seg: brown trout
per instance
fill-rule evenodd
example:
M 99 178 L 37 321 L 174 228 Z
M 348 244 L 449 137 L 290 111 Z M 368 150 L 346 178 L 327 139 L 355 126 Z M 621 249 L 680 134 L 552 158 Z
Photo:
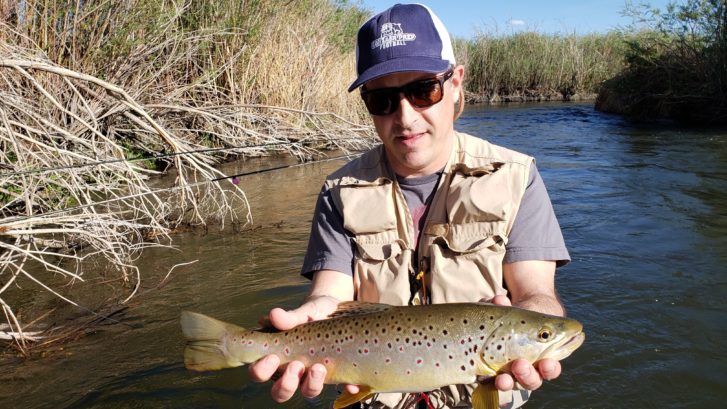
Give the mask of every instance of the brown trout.
M 334 402 L 334 408 L 342 408 L 380 392 L 423 392 L 454 384 L 471 384 L 483 377 L 490 377 L 507 371 L 513 359 L 524 358 L 532 363 L 545 358 L 560 360 L 568 356 L 584 342 L 585 337 L 580 323 L 574 320 L 516 308 L 479 303 L 458 303 L 415 306 L 399 306 L 354 302 L 339 304 L 338 310 L 327 319 L 306 323 L 287 331 L 268 329 L 249 330 L 196 313 L 184 311 L 181 317 L 182 330 L 188 341 L 185 351 L 185 366 L 190 369 L 200 371 L 235 367 L 254 362 L 267 354 L 276 354 L 283 364 L 297 359 L 309 367 L 317 362 L 327 367 L 326 384 L 346 383 L 360 385 L 360 393 L 353 395 L 345 392 Z M 491 383 L 486 387 L 479 386 L 472 395 L 474 409 L 497 408 L 497 392 Z

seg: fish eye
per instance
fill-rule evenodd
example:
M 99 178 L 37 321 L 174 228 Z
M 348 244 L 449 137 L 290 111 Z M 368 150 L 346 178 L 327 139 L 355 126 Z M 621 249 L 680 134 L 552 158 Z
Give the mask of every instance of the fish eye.
M 547 327 L 544 327 L 539 330 L 538 335 L 538 341 L 541 342 L 547 342 L 551 340 L 552 339 L 554 335 L 554 331 Z

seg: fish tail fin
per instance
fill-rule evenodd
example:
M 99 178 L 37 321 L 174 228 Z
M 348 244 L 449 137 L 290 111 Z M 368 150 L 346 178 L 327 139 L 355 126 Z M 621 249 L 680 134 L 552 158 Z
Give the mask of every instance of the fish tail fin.
M 494 384 L 494 382 L 488 382 L 483 384 L 478 384 L 473 393 L 472 394 L 471 401 L 473 409 L 499 409 L 499 393 Z
M 353 404 L 366 399 L 374 394 L 370 387 L 362 385 L 358 393 L 352 394 L 344 390 L 338 398 L 334 401 L 333 406 L 334 409 L 340 409 L 345 408 Z
M 187 339 L 187 343 L 184 353 L 185 366 L 189 369 L 200 371 L 213 370 L 234 367 L 243 365 L 248 362 L 243 362 L 237 357 L 231 355 L 225 342 L 227 333 L 245 331 L 243 328 L 214 319 L 205 315 L 188 311 L 183 311 L 180 320 L 183 333 Z

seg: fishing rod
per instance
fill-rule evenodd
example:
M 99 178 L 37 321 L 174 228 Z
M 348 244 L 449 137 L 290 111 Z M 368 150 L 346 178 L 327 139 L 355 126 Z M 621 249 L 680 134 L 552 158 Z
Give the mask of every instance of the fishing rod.
M 24 171 L 0 173 L 0 177 L 11 177 L 47 173 L 56 171 L 69 170 L 98 166 L 117 163 L 130 163 L 148 160 L 153 160 L 202 153 L 211 153 L 234 150 L 245 150 L 298 144 L 301 142 L 288 141 L 283 142 L 274 142 L 255 145 L 236 146 L 228 147 L 210 148 L 170 153 L 160 153 L 144 157 L 134 158 L 113 159 L 70 165 L 47 168 L 26 170 Z M 341 138 L 336 138 L 336 141 L 342 141 L 362 138 L 358 137 L 343 137 Z M 313 142 L 328 141 L 332 141 L 332 139 L 324 138 L 309 140 Z
M 96 206 L 112 203 L 116 201 L 129 199 L 134 197 L 138 197 L 183 189 L 200 186 L 206 184 L 230 179 L 234 185 L 239 185 L 239 178 L 259 174 L 280 170 L 344 159 L 353 159 L 359 157 L 364 152 L 357 152 L 357 153 L 301 163 L 279 166 L 241 173 L 233 175 L 223 176 L 203 181 L 167 188 L 152 190 L 135 194 L 135 195 L 114 198 L 92 203 L 57 210 L 37 215 L 33 215 L 4 219 L 8 222 L 20 222 L 36 218 L 48 217 Z

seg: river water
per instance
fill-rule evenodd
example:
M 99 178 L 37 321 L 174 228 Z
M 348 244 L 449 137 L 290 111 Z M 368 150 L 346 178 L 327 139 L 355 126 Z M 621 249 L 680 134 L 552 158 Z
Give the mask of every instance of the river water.
M 587 334 L 585 345 L 564 362 L 561 378 L 543 385 L 526 408 L 727 408 L 727 274 L 727 131 L 683 129 L 670 125 L 634 125 L 619 117 L 595 112 L 589 103 L 559 103 L 468 108 L 455 127 L 536 157 L 574 261 L 557 272 L 557 286 L 570 316 L 583 321 Z M 249 177 L 241 181 L 251 202 L 258 229 L 242 233 L 190 232 L 174 235 L 175 251 L 156 249 L 146 251 L 138 262 L 147 278 L 144 290 L 122 317 L 123 325 L 106 325 L 72 343 L 53 349 L 43 358 L 0 362 L 0 408 L 276 408 L 269 396 L 269 384 L 252 384 L 245 368 L 199 374 L 185 370 L 182 363 L 183 339 L 177 322 L 181 309 L 198 311 L 232 322 L 252 325 L 273 306 L 295 307 L 306 293 L 308 283 L 297 274 L 305 249 L 313 206 L 323 178 L 344 162 L 338 161 L 293 168 Z M 296 397 L 280 408 L 327 408 L 336 392 L 331 388 L 317 401 Z M 280 164 L 269 159 L 225 166 L 228 173 Z M 163 286 L 156 286 L 172 265 L 196 260 L 195 264 L 176 267 Z

